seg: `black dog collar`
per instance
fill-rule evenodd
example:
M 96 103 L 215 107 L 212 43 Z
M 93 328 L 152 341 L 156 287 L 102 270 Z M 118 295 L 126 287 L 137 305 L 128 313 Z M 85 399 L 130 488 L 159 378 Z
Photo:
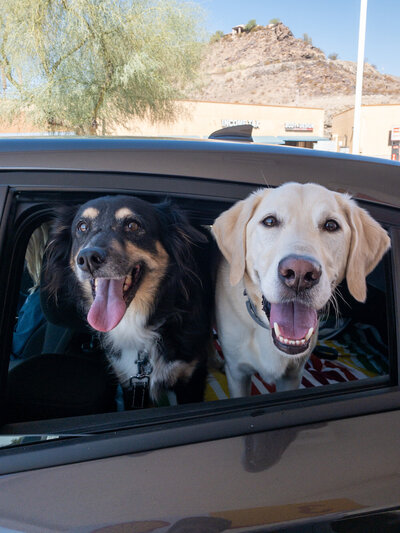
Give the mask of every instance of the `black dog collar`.
M 256 309 L 252 301 L 248 295 L 246 289 L 244 289 L 243 294 L 243 295 L 247 297 L 246 304 L 247 309 L 249 314 L 251 317 L 257 324 L 265 329 L 271 329 L 261 320 L 256 311 Z M 264 311 L 266 312 L 266 310 L 269 305 L 263 295 L 262 299 L 262 303 Z

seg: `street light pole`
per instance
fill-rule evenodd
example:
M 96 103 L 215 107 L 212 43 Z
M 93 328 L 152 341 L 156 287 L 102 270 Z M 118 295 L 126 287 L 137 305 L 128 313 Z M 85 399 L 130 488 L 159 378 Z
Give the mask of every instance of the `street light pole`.
M 364 61 L 365 40 L 366 28 L 367 6 L 367 0 L 361 0 L 360 7 L 360 15 L 359 30 L 358 47 L 357 70 L 354 115 L 353 134 L 352 154 L 360 154 L 360 130 L 361 108 Z

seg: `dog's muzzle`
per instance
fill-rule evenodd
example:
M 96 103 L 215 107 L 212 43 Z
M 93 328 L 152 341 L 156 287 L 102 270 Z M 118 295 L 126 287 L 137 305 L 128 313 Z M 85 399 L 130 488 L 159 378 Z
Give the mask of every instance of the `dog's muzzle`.
M 265 297 L 263 303 L 263 309 L 269 320 L 273 342 L 278 349 L 288 355 L 301 355 L 308 350 L 311 338 L 317 330 L 318 320 L 318 311 L 308 304 L 309 296 L 309 291 L 319 283 L 322 273 L 322 268 L 319 262 L 311 257 L 300 255 L 292 254 L 283 258 L 278 265 L 278 278 L 281 283 L 282 300 L 265 306 Z
M 87 316 L 88 323 L 97 331 L 106 332 L 115 328 L 123 318 L 127 309 L 135 296 L 141 282 L 145 269 L 144 263 L 140 261 L 132 265 L 125 265 L 120 258 L 110 255 L 106 249 L 98 247 L 88 247 L 83 249 L 77 254 L 76 265 L 83 274 L 84 279 L 90 282 L 93 300 Z

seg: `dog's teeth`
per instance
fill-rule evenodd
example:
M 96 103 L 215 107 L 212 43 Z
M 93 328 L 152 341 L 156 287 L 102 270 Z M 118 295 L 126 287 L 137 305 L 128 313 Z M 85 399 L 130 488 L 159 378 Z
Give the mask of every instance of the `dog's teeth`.
M 305 346 L 308 340 L 307 338 L 299 339 L 294 340 L 285 338 L 281 335 L 277 335 L 277 339 L 283 344 L 285 344 L 289 346 Z M 277 332 L 276 331 L 275 327 L 276 323 L 274 325 L 275 334 Z M 314 328 L 310 328 L 311 331 Z
M 305 341 L 308 341 L 311 337 L 314 331 L 314 329 L 315 328 L 311 327 L 308 332 L 306 336 L 305 337 Z
M 275 334 L 278 339 L 281 337 L 281 333 L 279 327 L 279 326 L 275 321 L 274 324 L 274 328 Z
M 303 339 L 295 340 L 285 338 L 281 335 L 280 335 L 276 338 L 283 344 L 285 344 L 289 346 L 304 346 L 307 342 L 308 339 L 304 338 Z M 274 325 L 274 329 L 276 332 L 275 327 L 275 323 Z

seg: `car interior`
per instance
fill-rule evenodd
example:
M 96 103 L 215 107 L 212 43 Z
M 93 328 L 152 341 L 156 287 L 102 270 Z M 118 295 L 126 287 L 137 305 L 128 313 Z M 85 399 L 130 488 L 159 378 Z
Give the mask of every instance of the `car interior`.
M 6 423 L 14 423 L 108 413 L 124 410 L 121 391 L 97 339 L 77 310 L 68 303 L 64 293 L 59 294 L 56 302 L 49 297 L 40 274 L 43 264 L 43 255 L 49 232 L 51 207 L 39 204 L 34 208 L 40 216 L 33 217 L 36 222 L 27 226 L 21 238 L 25 243 L 25 253 L 21 253 L 19 268 L 22 272 L 18 292 L 15 298 L 17 307 L 8 369 Z M 388 381 L 395 364 L 391 357 L 390 317 L 388 310 L 391 304 L 388 255 L 368 278 L 368 297 L 365 304 L 358 303 L 350 295 L 344 282 L 339 288 L 336 307 L 332 306 L 321 322 L 318 344 L 306 366 L 301 388 L 311 390 L 323 386 L 326 391 L 340 387 L 374 386 Z M 229 398 L 226 378 L 223 372 L 223 356 L 218 341 L 218 334 L 214 331 L 215 362 L 210 369 L 204 401 L 220 402 Z M 175 201 L 188 212 L 194 225 L 209 226 L 215 217 L 226 205 L 216 201 L 210 208 L 210 203 L 176 197 Z M 274 385 L 264 382 L 258 374 L 252 378 L 252 396 L 263 395 L 266 400 L 273 399 Z M 157 408 L 174 404 L 174 397 L 167 393 L 157 405 L 148 405 Z M 158 201 L 159 197 L 146 197 L 147 200 Z M 295 390 L 287 394 L 297 395 Z

